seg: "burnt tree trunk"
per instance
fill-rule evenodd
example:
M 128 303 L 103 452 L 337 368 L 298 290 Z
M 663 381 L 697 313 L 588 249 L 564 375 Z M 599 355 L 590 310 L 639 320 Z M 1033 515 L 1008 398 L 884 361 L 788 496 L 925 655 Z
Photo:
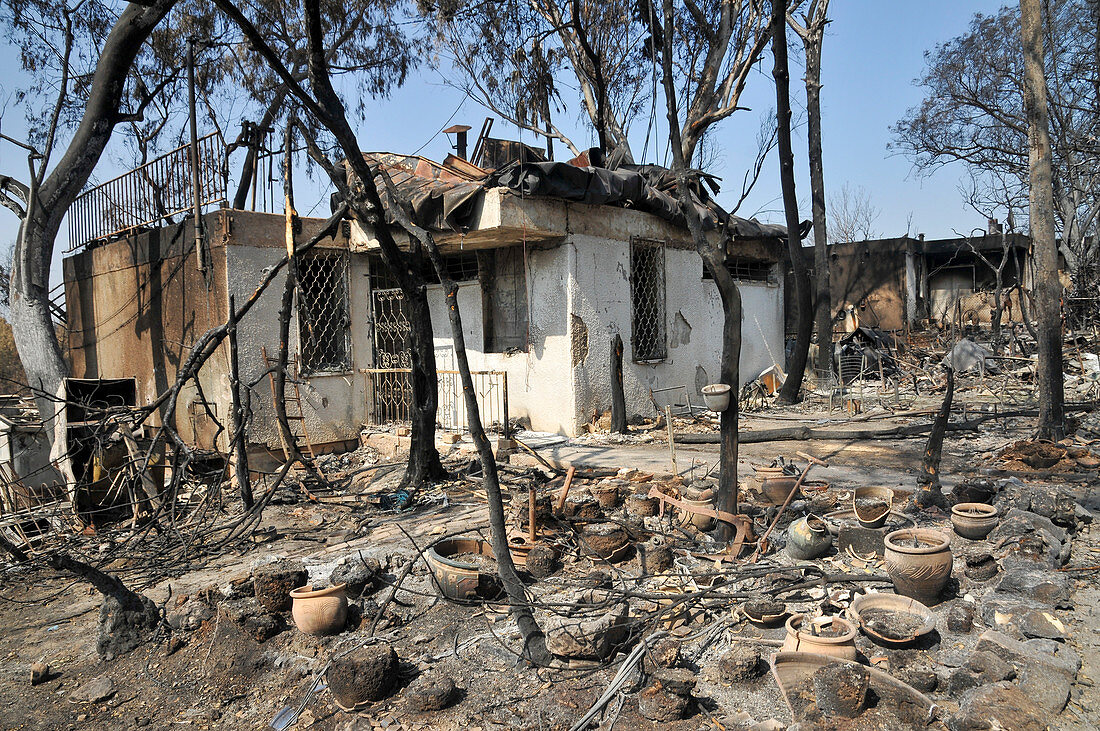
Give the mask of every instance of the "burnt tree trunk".
M 232 408 L 230 416 L 230 451 L 232 455 L 233 477 L 234 486 L 241 498 L 246 510 L 251 509 L 255 503 L 249 479 L 247 452 L 246 417 L 242 396 L 242 386 L 240 378 L 237 332 L 238 320 L 234 295 L 229 295 L 229 323 L 228 332 L 230 379 L 230 385 L 232 400 Z
M 409 316 L 412 402 L 410 407 L 411 431 L 411 443 L 409 461 L 402 485 L 416 487 L 426 483 L 446 478 L 447 473 L 442 465 L 436 445 L 436 428 L 438 401 L 438 380 L 433 329 L 425 284 L 420 282 L 410 289 L 402 288 Z
M 1044 63 L 1044 49 L 1041 4 L 1040 0 L 1020 0 L 1022 41 L 1024 60 L 1024 106 L 1028 124 L 1029 158 L 1029 220 L 1035 255 L 1035 279 L 1038 341 L 1039 437 L 1059 440 L 1065 436 L 1064 411 L 1064 380 L 1062 346 L 1061 287 L 1058 275 L 1058 257 L 1053 203 L 1052 160 Z
M 626 418 L 626 411 L 623 376 L 623 358 L 624 348 L 621 336 L 617 333 L 612 337 L 610 353 L 611 418 L 611 431 L 615 433 L 626 433 L 627 429 Z
M 795 288 L 796 324 L 796 336 L 795 347 L 788 365 L 787 376 L 778 396 L 779 402 L 794 403 L 799 400 L 813 327 L 813 314 L 809 280 L 801 250 L 800 227 L 794 177 L 794 160 L 791 139 L 791 112 L 789 94 L 789 76 L 786 35 L 786 3 L 773 3 L 772 25 L 773 75 L 776 87 L 778 127 L 777 132 L 780 175 L 787 231 L 788 251 L 791 261 Z
M 917 483 L 919 490 L 913 498 L 915 505 L 920 508 L 936 507 L 947 508 L 947 502 L 941 491 L 939 472 L 942 456 L 942 448 L 949 421 L 954 391 L 954 372 L 952 368 L 946 367 L 947 382 L 945 395 L 933 424 L 923 456 Z
M 116 125 L 126 118 L 120 111 L 128 75 L 143 44 L 178 0 L 157 0 L 148 8 L 132 2 L 122 11 L 103 44 L 91 81 L 84 113 L 63 157 L 30 198 L 15 246 L 12 263 L 10 317 L 17 349 L 30 386 L 40 392 L 37 402 L 43 420 L 52 424 L 56 405 L 53 399 L 68 372 L 50 313 L 49 282 L 56 237 L 65 214 L 86 183 L 103 153 Z M 46 428 L 47 439 L 53 441 L 52 429 Z

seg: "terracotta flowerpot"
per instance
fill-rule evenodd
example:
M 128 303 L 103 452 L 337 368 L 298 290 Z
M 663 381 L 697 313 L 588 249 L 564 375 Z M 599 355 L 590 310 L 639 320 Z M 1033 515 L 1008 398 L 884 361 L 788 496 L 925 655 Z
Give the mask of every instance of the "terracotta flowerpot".
M 857 651 L 854 642 L 857 632 L 856 626 L 841 617 L 817 617 L 809 620 L 804 614 L 790 616 L 785 625 L 787 632 L 781 649 L 785 652 L 805 652 L 831 656 L 853 661 L 857 658 Z
M 823 520 L 815 516 L 808 516 L 794 521 L 788 529 L 786 550 L 791 557 L 797 560 L 810 560 L 818 558 L 826 553 L 832 544 L 832 536 Z
M 346 584 L 339 584 L 325 589 L 313 590 L 312 584 L 294 589 L 289 593 L 293 601 L 292 614 L 296 626 L 301 632 L 316 636 L 320 636 L 337 633 L 344 628 L 347 616 L 347 597 L 345 591 Z
M 888 574 L 893 582 L 896 593 L 916 599 L 926 605 L 936 604 L 951 573 L 953 560 L 949 535 L 940 531 L 920 528 L 907 528 L 889 533 L 885 538 L 885 562 Z
M 993 506 L 981 503 L 959 503 L 951 508 L 951 522 L 956 534 L 971 540 L 983 540 L 999 522 L 998 510 Z

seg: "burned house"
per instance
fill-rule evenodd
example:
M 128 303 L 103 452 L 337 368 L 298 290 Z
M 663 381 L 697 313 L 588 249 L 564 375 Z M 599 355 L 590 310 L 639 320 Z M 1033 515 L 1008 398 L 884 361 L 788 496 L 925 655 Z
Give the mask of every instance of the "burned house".
M 997 233 L 992 235 L 931 240 L 922 236 L 872 240 L 829 245 L 832 310 L 837 331 L 850 330 L 853 324 L 897 331 L 926 324 L 945 327 L 990 324 L 994 310 L 998 268 L 1000 268 L 1003 300 L 1002 322 L 1022 322 L 1020 297 L 1031 290 L 1032 268 L 1029 239 L 1026 235 Z M 804 249 L 808 268 L 813 269 L 813 250 Z M 846 317 L 849 321 L 847 329 L 843 324 Z
M 639 173 L 540 162 L 516 163 L 490 174 L 460 160 L 441 165 L 416 156 L 376 155 L 421 221 L 434 230 L 450 276 L 457 282 L 469 356 L 484 422 L 491 425 L 521 418 L 535 430 L 573 434 L 610 406 L 609 348 L 615 333 L 623 337 L 627 414 L 653 415 L 662 394 L 701 405 L 700 389 L 717 377 L 721 347 L 722 308 L 673 200 Z M 230 302 L 244 303 L 288 248 L 284 215 L 221 208 L 205 214 L 200 258 L 190 221 L 122 234 L 82 247 L 64 260 L 65 285 L 73 376 L 90 379 L 128 377 L 136 379 L 137 406 L 147 405 L 171 385 L 192 344 L 208 329 L 227 322 Z M 410 404 L 408 326 L 401 293 L 383 265 L 372 231 L 346 224 L 302 257 L 292 314 L 287 408 L 301 437 L 315 448 L 341 449 L 357 443 L 363 426 L 406 421 Z M 750 380 L 782 354 L 783 290 L 779 274 L 782 229 L 732 217 L 725 223 L 729 269 L 740 279 L 744 310 L 741 379 Z M 278 451 L 279 440 L 269 384 L 273 360 L 279 348 L 279 312 L 285 273 L 281 271 L 238 326 L 241 380 L 250 386 L 250 443 Z M 179 434 L 191 444 L 224 451 L 231 400 L 228 354 L 224 344 L 183 388 L 175 418 Z M 442 287 L 428 284 L 439 376 L 439 424 L 460 431 L 466 422 Z M 321 219 L 298 219 L 292 236 L 300 245 L 321 228 Z M 710 212 L 713 237 L 721 235 Z

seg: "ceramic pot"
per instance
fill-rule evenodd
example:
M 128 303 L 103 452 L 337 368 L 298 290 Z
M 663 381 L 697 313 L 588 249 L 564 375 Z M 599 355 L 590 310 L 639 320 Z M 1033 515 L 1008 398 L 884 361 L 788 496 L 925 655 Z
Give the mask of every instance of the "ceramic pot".
M 885 562 L 888 574 L 893 582 L 896 593 L 916 599 L 926 605 L 936 604 L 951 573 L 953 558 L 950 546 L 950 536 L 940 531 L 920 528 L 908 528 L 889 533 L 885 538 Z
M 607 485 L 593 488 L 590 492 L 602 508 L 610 509 L 615 507 L 618 503 L 620 495 L 620 489 L 618 485 Z
M 707 408 L 716 412 L 722 412 L 728 409 L 730 401 L 730 397 L 731 387 L 727 384 L 718 383 L 704 386 L 701 390 Z
M 859 524 L 864 528 L 873 529 L 881 528 L 887 521 L 893 501 L 893 491 L 884 487 L 862 487 L 855 490 L 853 494 L 853 509 Z M 861 501 L 873 501 L 886 503 L 883 508 L 867 508 L 860 505 Z
M 333 634 L 342 630 L 346 624 L 348 603 L 344 584 L 339 584 L 325 589 L 313 590 L 312 584 L 294 589 L 289 593 L 293 601 L 292 614 L 296 626 L 303 633 L 315 636 Z
M 999 522 L 998 510 L 993 506 L 981 503 L 959 503 L 951 508 L 951 522 L 956 534 L 971 540 L 983 540 Z
M 857 631 L 855 626 L 841 617 L 818 617 L 811 619 L 802 614 L 790 616 L 785 625 L 787 633 L 781 649 L 785 652 L 805 652 L 831 656 L 853 661 L 857 659 L 857 651 L 854 642 Z M 814 634 L 811 628 L 821 631 L 826 630 L 826 635 Z
M 489 542 L 473 539 L 456 538 L 441 541 L 425 553 L 425 559 L 443 596 L 458 601 L 471 601 L 481 598 L 487 598 L 498 593 L 499 587 L 496 577 L 480 571 L 477 565 L 454 560 L 452 556 L 468 554 L 478 554 L 488 557 L 493 557 L 493 552 Z
M 682 526 L 692 525 L 700 531 L 707 531 L 714 527 L 715 520 L 709 516 L 678 509 L 678 521 Z M 703 508 L 714 509 L 713 500 L 692 499 L 682 498 L 681 502 L 689 506 Z
M 798 476 L 784 474 L 782 468 L 776 467 L 754 467 L 755 475 L 760 481 L 760 490 L 765 499 L 772 504 L 781 504 L 786 501 L 787 497 L 797 482 Z M 792 499 L 799 499 L 800 495 L 796 493 Z
M 796 560 L 812 560 L 824 555 L 832 545 L 832 536 L 823 520 L 815 516 L 808 516 L 794 521 L 788 529 L 786 550 L 789 555 Z

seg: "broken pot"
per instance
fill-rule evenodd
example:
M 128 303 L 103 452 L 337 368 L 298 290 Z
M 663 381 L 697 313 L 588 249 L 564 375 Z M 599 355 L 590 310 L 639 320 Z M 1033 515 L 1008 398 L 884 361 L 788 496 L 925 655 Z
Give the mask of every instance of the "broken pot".
M 314 636 L 322 636 L 336 633 L 343 629 L 346 623 L 348 603 L 344 583 L 329 588 L 314 590 L 311 584 L 296 588 L 289 593 L 293 601 L 292 616 L 299 631 Z
M 956 534 L 971 540 L 982 540 L 994 529 L 999 521 L 998 511 L 996 507 L 982 503 L 959 503 L 951 508 L 951 522 Z
M 782 652 L 800 652 L 821 654 L 853 661 L 857 658 L 857 651 L 854 642 L 857 632 L 856 627 L 842 617 L 828 617 L 824 616 L 811 618 L 801 614 L 791 616 L 786 623 L 787 634 L 782 645 Z
M 881 528 L 886 522 L 892 506 L 894 494 L 891 489 L 883 487 L 862 487 L 856 489 L 853 494 L 853 510 L 859 524 L 864 528 L 873 529 Z
M 949 535 L 940 531 L 920 528 L 910 528 L 891 532 L 885 538 L 885 562 L 888 573 L 898 594 L 914 598 L 928 606 L 936 603 L 951 574 L 953 560 Z
M 754 466 L 755 475 L 760 481 L 760 491 L 764 498 L 770 503 L 779 505 L 784 503 L 797 483 L 799 476 L 785 474 L 782 467 L 766 467 Z M 799 499 L 797 492 L 792 499 Z
M 787 544 L 786 548 L 789 555 L 796 560 L 812 560 L 820 557 L 828 551 L 832 544 L 832 536 L 823 519 L 812 515 L 798 519 L 792 523 L 787 532 Z
M 876 592 L 858 596 L 852 602 L 847 611 L 849 617 L 862 628 L 865 633 L 873 639 L 888 646 L 903 646 L 930 632 L 935 628 L 936 616 L 932 611 L 915 599 L 894 594 Z

